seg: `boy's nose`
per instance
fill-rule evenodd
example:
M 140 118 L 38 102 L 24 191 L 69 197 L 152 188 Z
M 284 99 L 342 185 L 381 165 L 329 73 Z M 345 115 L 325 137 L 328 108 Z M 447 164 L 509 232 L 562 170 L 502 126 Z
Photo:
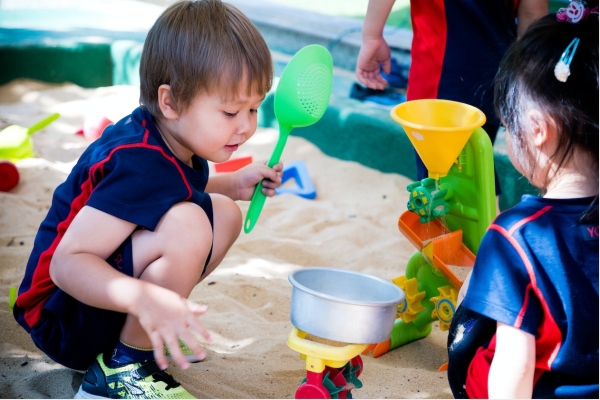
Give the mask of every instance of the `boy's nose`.
M 252 130 L 253 122 L 252 118 L 248 117 L 249 118 L 243 118 L 241 119 L 237 129 L 237 133 L 241 135 L 247 136 Z

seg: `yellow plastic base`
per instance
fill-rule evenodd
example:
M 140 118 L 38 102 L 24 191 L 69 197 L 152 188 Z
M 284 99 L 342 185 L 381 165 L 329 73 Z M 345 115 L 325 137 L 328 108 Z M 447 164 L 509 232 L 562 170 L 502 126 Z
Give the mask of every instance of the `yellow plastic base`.
M 306 370 L 318 373 L 322 372 L 326 366 L 334 368 L 342 368 L 353 358 L 363 352 L 369 345 L 367 344 L 351 344 L 341 347 L 336 347 L 312 341 L 306 339 L 307 333 L 300 330 L 294 327 L 288 337 L 288 346 L 293 350 L 300 353 L 301 357 L 306 360 Z

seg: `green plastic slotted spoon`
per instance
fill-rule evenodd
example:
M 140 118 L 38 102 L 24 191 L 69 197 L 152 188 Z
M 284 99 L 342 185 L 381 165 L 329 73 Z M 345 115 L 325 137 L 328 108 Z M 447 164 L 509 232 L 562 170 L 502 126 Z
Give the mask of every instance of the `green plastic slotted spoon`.
M 293 128 L 310 126 L 320 120 L 327 108 L 329 102 L 332 86 L 333 64 L 332 56 L 325 47 L 318 45 L 309 45 L 298 51 L 292 58 L 283 71 L 276 90 L 274 100 L 274 110 L 279 126 L 279 138 L 267 165 L 271 167 L 278 163 L 289 135 Z M 266 195 L 262 193 L 263 186 L 261 181 L 256 188 L 250 203 L 244 226 L 245 233 L 249 233 L 255 225 L 266 200 Z

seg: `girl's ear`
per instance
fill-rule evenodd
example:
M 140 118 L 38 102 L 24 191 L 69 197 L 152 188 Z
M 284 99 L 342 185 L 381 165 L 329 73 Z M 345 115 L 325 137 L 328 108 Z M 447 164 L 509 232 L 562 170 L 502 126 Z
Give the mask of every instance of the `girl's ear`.
M 548 141 L 553 139 L 555 130 L 554 126 L 540 110 L 535 109 L 528 111 L 528 116 L 530 124 L 530 129 L 532 142 L 536 148 L 540 149 L 544 144 L 549 144 Z
M 162 113 L 165 119 L 170 120 L 174 120 L 180 118 L 176 110 L 171 94 L 170 85 L 162 84 L 158 89 L 158 103 Z

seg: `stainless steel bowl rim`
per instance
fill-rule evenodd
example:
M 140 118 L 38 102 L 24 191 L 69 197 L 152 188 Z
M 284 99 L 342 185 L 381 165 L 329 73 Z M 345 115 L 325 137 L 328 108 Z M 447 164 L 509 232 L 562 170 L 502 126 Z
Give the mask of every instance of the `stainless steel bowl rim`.
M 361 301 L 355 300 L 355 301 L 339 298 L 313 290 L 299 283 L 293 276 L 297 273 L 308 270 L 304 269 L 297 270 L 289 274 L 288 279 L 289 281 L 295 288 L 317 297 L 336 302 L 354 305 L 378 307 L 396 305 L 403 301 L 405 297 L 401 289 L 389 281 L 387 281 L 378 277 L 354 271 L 344 270 L 333 268 L 310 267 L 310 271 L 320 270 L 327 271 L 340 272 L 357 275 L 366 278 L 378 281 L 386 285 L 390 285 L 396 289 L 398 293 L 397 297 L 393 300 L 385 301 Z

